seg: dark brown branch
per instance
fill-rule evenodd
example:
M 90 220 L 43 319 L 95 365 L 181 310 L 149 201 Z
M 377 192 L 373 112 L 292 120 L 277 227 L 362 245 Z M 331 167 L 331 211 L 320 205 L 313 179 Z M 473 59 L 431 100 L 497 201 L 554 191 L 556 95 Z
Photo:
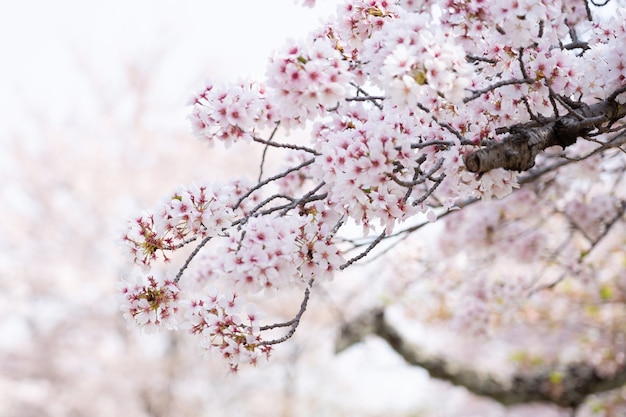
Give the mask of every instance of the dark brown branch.
M 587 396 L 617 388 L 626 383 L 626 369 L 622 369 L 612 376 L 600 376 L 590 364 L 576 363 L 560 365 L 553 368 L 545 368 L 533 373 L 517 373 L 506 379 L 496 377 L 472 368 L 466 364 L 454 362 L 435 353 L 428 352 L 405 339 L 386 319 L 383 309 L 377 309 L 366 313 L 344 326 L 336 343 L 336 351 L 340 352 L 360 341 L 368 334 L 377 335 L 387 342 L 408 364 L 421 367 L 428 371 L 431 376 L 465 388 L 478 395 L 491 398 L 505 405 L 538 402 L 548 402 L 559 406 L 575 408 L 584 402 Z
M 466 156 L 464 160 L 466 168 L 471 172 L 478 173 L 484 173 L 496 168 L 502 168 L 514 171 L 526 171 L 534 166 L 536 156 L 542 151 L 549 147 L 557 145 L 565 148 L 575 143 L 578 137 L 585 136 L 594 129 L 599 129 L 605 124 L 610 123 L 626 116 L 626 106 L 608 99 L 589 106 L 585 106 L 564 116 L 552 119 L 539 126 L 534 122 L 512 128 L 511 134 L 501 142 L 494 143 L 473 152 Z
M 494 59 L 479 56 L 468 54 L 466 56 L 466 60 L 469 62 L 483 62 L 496 65 L 498 61 Z
M 563 45 L 562 49 L 568 50 L 577 49 L 581 49 L 586 50 L 590 49 L 590 48 L 587 42 L 580 41 L 576 41 L 565 45 Z

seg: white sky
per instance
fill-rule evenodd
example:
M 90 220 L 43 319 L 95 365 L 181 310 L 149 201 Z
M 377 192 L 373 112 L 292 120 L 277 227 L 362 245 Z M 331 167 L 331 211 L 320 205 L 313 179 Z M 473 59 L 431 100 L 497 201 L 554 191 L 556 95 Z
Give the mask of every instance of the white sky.
M 185 115 L 184 100 L 200 83 L 202 76 L 229 79 L 254 74 L 263 74 L 265 61 L 273 49 L 282 46 L 286 38 L 302 36 L 317 25 L 321 16 L 327 16 L 334 12 L 336 1 L 322 0 L 320 6 L 313 10 L 295 5 L 292 0 L 259 1 L 255 0 L 222 1 L 200 0 L 114 0 L 100 1 L 78 0 L 32 0 L 20 1 L 0 0 L 0 134 L 9 126 L 26 127 L 34 104 L 40 116 L 57 123 L 69 117 L 85 116 L 89 111 L 85 92 L 89 85 L 85 77 L 94 69 L 105 88 L 116 88 L 121 63 L 139 61 L 144 57 L 146 65 L 150 65 L 150 58 L 165 53 L 159 77 L 162 93 L 160 99 L 180 104 L 181 112 L 174 116 Z

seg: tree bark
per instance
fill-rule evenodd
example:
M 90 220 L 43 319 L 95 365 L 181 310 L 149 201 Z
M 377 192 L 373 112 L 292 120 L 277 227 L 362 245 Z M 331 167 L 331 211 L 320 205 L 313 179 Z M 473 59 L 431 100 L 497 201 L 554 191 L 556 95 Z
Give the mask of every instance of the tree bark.
M 358 342 L 365 336 L 369 334 L 377 335 L 387 342 L 408 364 L 424 368 L 432 377 L 448 381 L 455 385 L 461 386 L 478 395 L 491 398 L 505 405 L 536 402 L 548 402 L 559 406 L 576 408 L 583 403 L 588 395 L 618 388 L 626 383 L 626 369 L 622 369 L 611 377 L 600 376 L 591 365 L 583 363 L 564 364 L 554 368 L 545 368 L 533 373 L 519 373 L 506 380 L 502 380 L 461 363 L 453 362 L 444 357 L 429 353 L 404 339 L 394 327 L 385 320 L 384 310 L 378 309 L 366 313 L 344 326 L 336 344 L 337 353 Z
M 496 168 L 502 168 L 514 171 L 526 171 L 534 166 L 536 156 L 542 151 L 549 147 L 558 145 L 564 149 L 575 143 L 578 138 L 586 135 L 592 131 L 626 116 L 626 105 L 619 104 L 611 96 L 610 98 L 589 106 L 585 105 L 563 116 L 552 119 L 547 119 L 544 123 L 532 122 L 514 126 L 509 129 L 510 134 L 501 141 L 492 143 L 467 155 L 464 159 L 465 165 L 468 171 L 481 174 Z

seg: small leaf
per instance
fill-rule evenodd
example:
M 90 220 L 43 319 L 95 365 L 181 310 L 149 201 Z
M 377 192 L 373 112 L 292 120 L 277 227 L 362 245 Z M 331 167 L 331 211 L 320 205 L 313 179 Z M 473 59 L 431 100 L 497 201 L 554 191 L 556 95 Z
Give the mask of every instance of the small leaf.
M 552 371 L 549 377 L 549 381 L 553 384 L 560 384 L 563 380 L 563 375 L 562 373 L 557 371 Z
M 418 85 L 422 85 L 426 84 L 427 80 L 426 81 L 426 76 L 425 72 L 421 71 L 416 71 L 418 72 L 414 73 L 413 78 L 416 82 Z
M 385 15 L 379 8 L 375 7 L 369 7 L 367 11 L 368 14 L 377 17 L 384 17 Z
M 603 301 L 607 301 L 612 299 L 614 294 L 613 290 L 610 286 L 605 284 L 600 289 L 600 295 Z

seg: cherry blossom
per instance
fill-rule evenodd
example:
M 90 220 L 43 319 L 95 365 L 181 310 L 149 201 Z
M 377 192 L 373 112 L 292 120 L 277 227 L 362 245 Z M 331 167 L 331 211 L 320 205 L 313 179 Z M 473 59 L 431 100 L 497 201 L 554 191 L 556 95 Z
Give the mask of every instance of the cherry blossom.
M 587 3 L 507 0 L 498 2 L 348 0 L 337 7 L 337 14 L 307 37 L 278 47 L 268 60 L 264 81 L 237 81 L 229 86 L 209 83 L 190 99 L 192 133 L 210 144 L 240 141 L 263 148 L 257 178 L 179 187 L 157 207 L 130 221 L 123 240 L 128 258 L 143 270 L 140 282 L 123 286 L 125 316 L 146 327 L 185 328 L 208 351 L 221 356 L 235 372 L 242 364 L 255 364 L 293 335 L 318 287 L 331 288 L 338 273 L 367 258 L 388 262 L 388 287 L 398 305 L 424 322 L 450 325 L 460 334 L 483 337 L 498 334 L 506 341 L 529 347 L 532 341 L 519 336 L 531 332 L 570 341 L 574 347 L 563 356 L 591 366 L 605 379 L 624 371 L 620 330 L 580 325 L 624 318 L 626 313 L 616 305 L 626 299 L 623 275 L 623 219 L 626 197 L 622 183 L 626 78 L 624 8 L 605 18 Z M 300 307 L 291 318 L 268 318 L 263 307 L 251 307 L 251 301 L 291 291 L 301 293 Z M 154 270 L 177 254 L 184 260 L 164 278 L 156 281 Z M 535 347 L 551 366 L 562 360 L 557 351 Z M 385 256 L 406 240 L 412 243 L 401 256 L 407 263 Z M 550 385 L 554 403 L 570 407 L 567 398 Z M 533 361 L 520 360 L 511 366 L 531 373 Z M 416 233 L 432 225 L 433 233 Z M 275 165 L 273 155 L 285 157 Z M 596 348 L 608 354 L 590 354 Z
M 264 87 L 255 81 L 243 81 L 233 86 L 218 85 L 208 82 L 205 87 L 188 101 L 194 108 L 189 116 L 194 134 L 198 137 L 206 140 L 211 144 L 219 140 L 227 146 L 238 140 L 250 140 L 257 130 L 271 125 L 275 120 L 276 115 L 271 103 L 267 100 Z
M 134 281 L 130 281 L 121 286 L 121 293 L 123 297 L 122 310 L 126 318 L 134 321 L 148 331 L 155 331 L 161 326 L 167 329 L 176 329 L 178 325 L 179 299 L 179 289 L 174 281 L 153 275 L 149 275 L 144 277 L 137 277 Z
M 243 313 L 237 293 L 219 294 L 215 288 L 206 295 L 188 300 L 185 314 L 186 324 L 191 334 L 203 337 L 201 344 L 208 352 L 217 351 L 228 363 L 231 370 L 236 372 L 240 364 L 256 364 L 262 356 L 267 359 L 271 352 L 271 346 L 262 345 L 259 333 L 258 317 L 253 306 L 249 306 L 247 315 Z
M 318 39 L 314 38 L 308 42 L 310 46 L 304 47 L 291 41 L 283 51 L 278 51 L 272 56 L 267 72 L 268 79 L 267 84 L 270 89 L 272 102 L 280 111 L 279 118 L 285 126 L 298 125 L 322 115 L 326 108 L 334 107 L 345 97 L 346 86 L 351 80 L 346 61 L 342 59 L 340 52 L 322 38 Z
M 218 184 L 212 185 L 193 185 L 187 188 L 182 188 L 163 201 L 162 205 L 155 211 L 145 213 L 129 222 L 128 231 L 122 238 L 124 244 L 134 263 L 147 267 L 160 258 L 169 261 L 168 253 L 195 239 L 215 236 L 230 225 L 234 217 L 232 205 L 236 199 L 238 190 L 235 186 L 222 186 Z

